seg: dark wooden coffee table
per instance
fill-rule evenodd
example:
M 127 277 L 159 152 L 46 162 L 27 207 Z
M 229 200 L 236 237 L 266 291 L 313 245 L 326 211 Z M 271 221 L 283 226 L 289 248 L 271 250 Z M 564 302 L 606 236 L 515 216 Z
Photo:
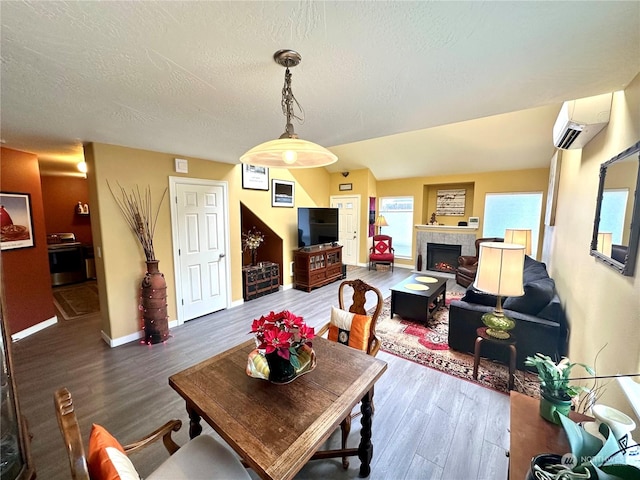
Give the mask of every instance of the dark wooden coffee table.
M 445 305 L 447 279 L 426 274 L 414 274 L 409 277 L 398 284 L 391 288 L 391 310 L 390 315 L 398 314 L 402 318 L 426 323 L 437 308 Z M 436 279 L 430 283 L 424 280 L 425 278 Z

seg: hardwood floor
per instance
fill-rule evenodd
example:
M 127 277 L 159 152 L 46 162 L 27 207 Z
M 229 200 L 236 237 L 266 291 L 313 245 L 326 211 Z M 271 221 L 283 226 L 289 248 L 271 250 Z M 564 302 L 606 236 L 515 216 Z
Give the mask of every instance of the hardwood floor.
M 135 342 L 111 349 L 101 340 L 99 315 L 80 321 L 64 321 L 16 343 L 13 348 L 16 380 L 22 410 L 28 421 L 33 438 L 31 446 L 38 479 L 54 480 L 71 478 L 69 467 L 53 409 L 52 396 L 55 389 L 65 386 L 71 391 L 86 444 L 92 423 L 99 423 L 115 434 L 123 444 L 136 440 L 171 418 L 181 418 L 184 427 L 174 436 L 181 445 L 188 440 L 188 420 L 183 401 L 167 384 L 170 375 L 248 339 L 251 320 L 270 310 L 290 309 L 317 328 L 328 321 L 330 305 L 336 305 L 339 281 L 308 293 L 293 289 L 279 292 L 247 302 L 238 307 L 201 317 L 171 330 L 171 337 L 166 344 L 144 346 Z M 435 479 L 460 480 L 483 479 L 499 480 L 507 477 L 508 460 L 504 453 L 508 450 L 509 397 L 380 351 L 378 358 L 388 362 L 388 369 L 376 385 L 373 430 L 374 455 L 370 479 Z M 352 456 L 350 469 L 343 470 L 338 459 L 309 462 L 296 478 L 304 479 L 351 479 L 357 477 L 359 460 Z M 409 275 L 409 270 L 398 268 L 393 271 L 369 271 L 365 268 L 349 269 L 348 278 L 360 278 L 380 289 L 385 298 L 391 287 Z M 132 460 L 143 478 L 168 456 L 159 444 L 133 455 Z M 351 445 L 357 446 L 360 422 L 356 420 L 352 425 Z M 339 430 L 328 442 L 337 445 L 339 441 Z M 203 421 L 204 433 L 216 434 Z M 461 289 L 450 279 L 448 289 Z

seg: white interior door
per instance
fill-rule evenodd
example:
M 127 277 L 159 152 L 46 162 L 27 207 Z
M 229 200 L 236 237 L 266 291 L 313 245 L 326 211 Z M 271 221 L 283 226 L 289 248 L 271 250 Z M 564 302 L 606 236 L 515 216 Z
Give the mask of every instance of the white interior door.
M 330 200 L 332 208 L 339 208 L 339 243 L 343 246 L 342 253 L 342 263 L 350 265 L 357 265 L 358 261 L 359 229 L 360 196 L 356 195 L 352 196 L 332 196 Z
M 203 181 L 187 179 L 177 179 L 174 183 L 172 212 L 174 231 L 174 255 L 176 265 L 177 281 L 176 292 L 178 299 L 179 323 L 228 307 L 228 272 L 227 191 L 225 182 Z

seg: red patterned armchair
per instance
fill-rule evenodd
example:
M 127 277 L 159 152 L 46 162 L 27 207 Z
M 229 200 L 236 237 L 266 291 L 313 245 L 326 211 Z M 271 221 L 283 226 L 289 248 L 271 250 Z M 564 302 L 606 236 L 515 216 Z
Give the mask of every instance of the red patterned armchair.
M 392 237 L 385 235 L 379 235 L 373 235 L 373 244 L 370 248 L 369 259 L 369 271 L 375 265 L 379 263 L 387 264 L 391 265 L 391 269 L 393 272 L 394 260 L 394 250 L 392 246 Z

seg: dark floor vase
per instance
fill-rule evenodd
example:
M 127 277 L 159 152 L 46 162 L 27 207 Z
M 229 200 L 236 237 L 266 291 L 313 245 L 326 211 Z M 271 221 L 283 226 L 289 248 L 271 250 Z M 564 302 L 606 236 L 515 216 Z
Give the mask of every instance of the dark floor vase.
M 166 302 L 166 282 L 163 274 L 159 272 L 158 267 L 159 261 L 147 261 L 147 271 L 142 283 L 141 301 L 143 317 L 144 321 L 145 343 L 150 344 L 154 344 L 164 342 L 168 337 L 167 303 Z
M 269 368 L 269 380 L 274 383 L 290 383 L 296 376 L 296 372 L 290 361 L 283 358 L 276 353 L 278 352 L 273 352 L 265 355 Z

